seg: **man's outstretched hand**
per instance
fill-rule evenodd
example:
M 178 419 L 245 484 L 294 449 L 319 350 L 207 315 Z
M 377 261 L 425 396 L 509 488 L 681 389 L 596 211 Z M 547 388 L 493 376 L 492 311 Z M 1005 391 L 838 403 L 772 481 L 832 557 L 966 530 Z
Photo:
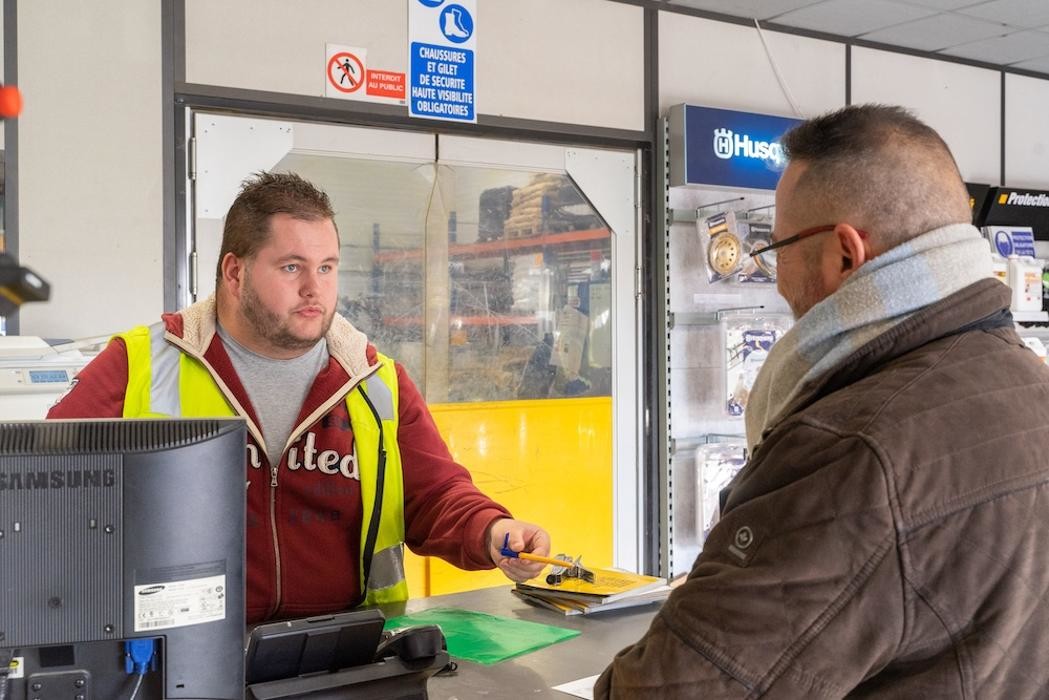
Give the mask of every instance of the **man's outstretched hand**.
M 540 527 L 536 525 L 508 518 L 503 518 L 493 522 L 489 528 L 488 537 L 489 553 L 493 562 L 507 577 L 516 582 L 520 582 L 536 577 L 547 564 L 511 557 L 507 557 L 500 553 L 507 534 L 509 534 L 509 548 L 516 552 L 527 552 L 543 556 L 549 556 L 550 548 L 550 539 L 548 533 Z

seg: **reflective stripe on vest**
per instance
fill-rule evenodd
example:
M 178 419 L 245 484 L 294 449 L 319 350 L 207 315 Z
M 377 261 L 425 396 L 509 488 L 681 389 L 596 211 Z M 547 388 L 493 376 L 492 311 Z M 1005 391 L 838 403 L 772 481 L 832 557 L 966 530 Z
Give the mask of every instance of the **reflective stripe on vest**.
M 348 395 L 347 403 L 356 440 L 360 440 L 366 436 L 368 441 L 357 444 L 368 444 L 368 454 L 376 456 L 370 467 L 373 479 L 361 479 L 362 507 L 361 552 L 362 556 L 360 576 L 365 595 L 364 603 L 372 605 L 407 600 L 408 591 L 404 573 L 403 554 L 404 529 L 403 484 L 399 450 L 397 444 L 398 415 L 397 376 L 394 361 L 379 354 L 380 365 L 379 370 Z M 364 569 L 369 526 L 376 501 L 379 440 L 379 428 L 374 415 L 378 414 L 386 455 L 379 523 L 367 578 Z M 364 452 L 363 448 L 357 451 L 359 459 Z
M 117 336 L 125 342 L 128 360 L 128 385 L 125 394 L 123 414 L 124 418 L 167 417 L 224 417 L 237 415 L 234 410 L 203 364 L 164 339 L 166 329 L 162 322 L 149 327 L 142 326 Z
M 397 602 L 408 599 L 403 563 L 404 513 L 402 468 L 397 440 L 398 418 L 397 376 L 394 360 L 378 354 L 379 369 L 347 395 L 346 401 L 357 449 L 362 505 L 360 580 L 366 604 Z M 236 415 L 234 410 L 203 363 L 165 340 L 166 327 L 161 323 L 149 327 L 141 326 L 119 335 L 126 345 L 128 361 L 128 382 L 123 415 L 127 418 L 171 416 L 176 417 L 215 417 Z M 386 456 L 382 504 L 368 581 L 363 578 L 364 543 L 375 502 L 379 455 L 379 426 L 362 392 L 366 393 L 380 419 Z

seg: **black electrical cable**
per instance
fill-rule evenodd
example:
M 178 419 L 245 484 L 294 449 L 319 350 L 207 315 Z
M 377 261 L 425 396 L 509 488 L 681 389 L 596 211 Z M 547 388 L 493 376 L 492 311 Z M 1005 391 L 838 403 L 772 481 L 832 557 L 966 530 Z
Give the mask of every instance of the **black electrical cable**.
M 383 435 L 383 424 L 378 412 L 363 389 L 363 385 L 358 385 L 358 389 L 376 421 L 379 430 L 378 453 L 378 465 L 376 479 L 374 502 L 366 536 L 362 559 L 363 577 L 360 587 L 362 599 L 366 595 L 371 571 L 371 564 L 381 518 L 386 466 L 386 454 Z
M 11 671 L 11 663 L 16 652 L 12 650 L 0 650 L 0 700 L 4 700 L 7 698 L 9 685 L 9 678 Z

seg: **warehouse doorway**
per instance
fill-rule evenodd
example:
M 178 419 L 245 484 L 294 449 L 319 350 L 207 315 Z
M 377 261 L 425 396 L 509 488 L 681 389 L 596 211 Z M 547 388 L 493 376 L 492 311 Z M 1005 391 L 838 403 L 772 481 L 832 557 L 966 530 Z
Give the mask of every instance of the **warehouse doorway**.
M 324 189 L 332 199 L 341 241 L 339 312 L 366 334 L 381 351 L 402 363 L 422 391 L 455 457 L 469 468 L 480 486 L 522 518 L 540 522 L 552 532 L 556 548 L 589 553 L 588 560 L 637 570 L 641 562 L 640 465 L 640 375 L 638 299 L 637 152 L 565 146 L 198 112 L 192 114 L 186 236 L 188 290 L 182 306 L 212 294 L 224 216 L 244 180 L 260 170 L 294 171 Z M 453 572 L 428 564 L 426 593 L 450 592 L 459 585 Z

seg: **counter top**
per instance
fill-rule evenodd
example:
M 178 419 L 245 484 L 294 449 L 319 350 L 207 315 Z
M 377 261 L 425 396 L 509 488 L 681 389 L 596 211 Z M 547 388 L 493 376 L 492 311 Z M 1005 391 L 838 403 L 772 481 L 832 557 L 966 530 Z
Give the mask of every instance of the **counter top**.
M 579 630 L 580 636 L 489 666 L 456 659 L 458 670 L 454 676 L 436 676 L 430 679 L 428 688 L 430 700 L 465 700 L 469 698 L 557 698 L 564 700 L 572 697 L 551 689 L 555 686 L 602 672 L 621 649 L 635 642 L 643 635 L 659 608 L 657 604 L 588 615 L 566 616 L 527 604 L 512 594 L 510 585 L 466 592 L 411 600 L 401 608 L 383 608 L 388 618 L 405 612 L 412 613 L 438 607 L 458 608 Z

